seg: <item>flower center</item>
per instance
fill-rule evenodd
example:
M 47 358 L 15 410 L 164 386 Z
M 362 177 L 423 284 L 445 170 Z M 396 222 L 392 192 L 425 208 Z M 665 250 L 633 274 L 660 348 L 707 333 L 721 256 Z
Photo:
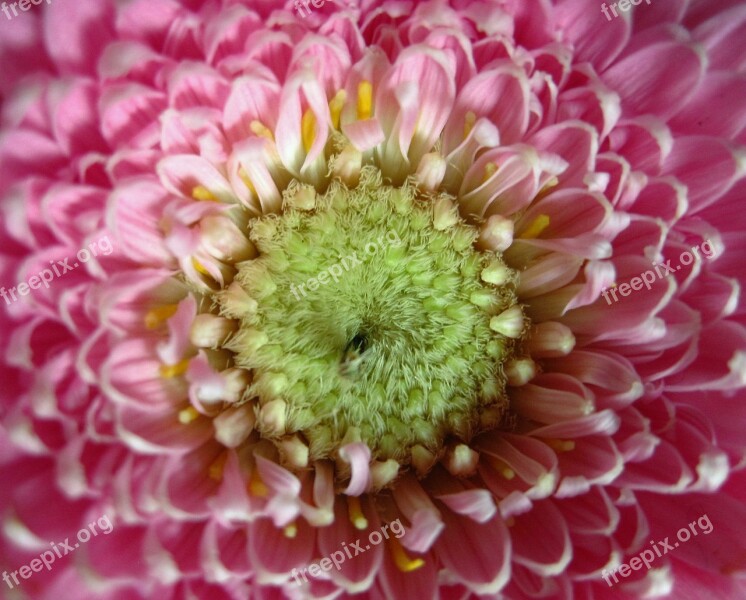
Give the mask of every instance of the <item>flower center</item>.
M 448 195 L 422 197 L 413 183 L 396 188 L 381 184 L 379 171 L 367 167 L 354 190 L 336 181 L 324 195 L 294 182 L 286 193 L 283 215 L 269 215 L 253 222 L 250 235 L 260 254 L 256 259 L 239 263 L 236 281 L 252 301 L 236 303 L 229 294 L 218 295 L 222 313 L 240 321 L 240 329 L 230 342 L 237 366 L 253 371 L 249 396 L 259 400 L 257 427 L 264 437 L 279 443 L 289 435 L 299 434 L 308 445 L 311 459 L 328 458 L 345 443 L 363 440 L 376 458 L 410 464 L 413 453 L 423 450 L 437 455 L 449 435 L 466 440 L 483 428 L 497 426 L 508 404 L 502 365 L 512 354 L 516 339 L 524 329 L 521 311 L 516 334 L 503 335 L 494 320 L 515 304 L 514 273 L 505 266 L 499 254 L 474 250 L 478 231 L 462 221 Z

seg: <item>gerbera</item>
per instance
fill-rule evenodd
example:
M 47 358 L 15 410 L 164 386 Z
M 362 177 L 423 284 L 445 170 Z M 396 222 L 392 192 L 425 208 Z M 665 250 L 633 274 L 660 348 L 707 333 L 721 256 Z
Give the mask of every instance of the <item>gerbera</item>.
M 291 2 L 58 0 L 21 13 L 0 28 L 3 120 L 0 141 L 3 337 L 3 568 L 14 573 L 2 584 L 32 598 L 336 598 L 552 598 L 710 594 L 729 599 L 742 596 L 746 551 L 736 524 L 743 523 L 743 394 L 746 341 L 740 297 L 744 185 L 746 7 L 734 1 L 656 0 L 608 20 L 593 0 L 370 2 L 299 9 Z M 60 541 L 105 518 L 113 528 L 80 543 L 42 572 L 14 574 Z M 643 568 L 633 562 L 653 547 L 658 555 Z

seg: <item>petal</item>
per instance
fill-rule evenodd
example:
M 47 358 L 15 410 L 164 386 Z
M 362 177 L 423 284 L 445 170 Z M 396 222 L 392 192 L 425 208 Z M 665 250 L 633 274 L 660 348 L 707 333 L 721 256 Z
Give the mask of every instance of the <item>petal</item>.
M 370 472 L 369 465 L 371 454 L 370 450 L 367 445 L 361 442 L 354 442 L 341 447 L 338 452 L 341 459 L 349 464 L 351 469 L 352 474 L 347 488 L 344 493 L 351 496 L 358 496 L 365 492 L 370 484 Z
M 527 513 L 513 517 L 514 523 L 510 528 L 511 539 L 513 540 L 513 560 L 540 575 L 545 576 L 557 575 L 563 571 L 569 563 L 572 557 L 572 548 L 568 528 L 561 512 L 556 508 L 552 502 L 547 500 L 534 503 L 531 511 Z M 542 543 L 535 543 L 540 539 Z
M 604 19 L 603 14 L 599 14 L 600 10 L 599 4 L 593 0 L 561 0 L 558 4 L 556 16 L 558 23 L 567 34 L 577 52 L 576 60 L 582 62 L 588 61 L 595 65 L 597 70 L 601 71 L 616 58 L 629 41 L 631 27 L 626 18 L 610 18 Z M 598 27 L 603 27 L 604 35 L 598 35 Z M 594 18 L 590 18 L 591 14 L 599 15 Z
M 320 529 L 318 535 L 318 547 L 321 555 L 337 561 L 329 572 L 329 577 L 341 587 L 351 594 L 367 590 L 376 577 L 384 554 L 384 547 L 379 544 L 372 544 L 371 533 L 376 532 L 381 537 L 380 526 L 376 509 L 370 499 L 366 497 L 362 503 L 362 510 L 368 525 L 363 529 L 358 529 L 352 524 L 345 501 L 341 497 L 336 501 L 334 522 L 328 527 Z M 354 553 L 352 560 L 348 560 L 342 549 L 346 543 Z M 355 542 L 360 542 L 356 547 Z
M 97 57 L 101 55 L 101 50 L 109 40 L 115 37 L 112 30 L 114 9 L 111 4 L 94 0 L 82 0 L 71 7 L 48 2 L 43 13 L 45 44 L 49 53 L 62 73 L 94 73 Z M 64 28 L 58 27 L 61 22 L 66 23 Z
M 224 175 L 205 159 L 194 155 L 174 155 L 163 158 L 157 165 L 157 169 L 161 182 L 166 189 L 173 194 L 191 199 L 195 189 L 200 186 L 204 188 L 217 199 L 223 202 L 234 203 L 235 195 L 230 185 Z
M 602 74 L 603 81 L 621 96 L 623 109 L 633 115 L 654 114 L 663 119 L 667 119 L 678 111 L 688 100 L 702 79 L 705 67 L 705 57 L 693 46 L 667 39 L 668 36 L 660 35 L 646 46 L 635 49 L 618 61 Z
M 441 501 L 450 509 L 457 514 L 469 517 L 479 523 L 484 523 L 492 519 L 495 515 L 497 511 L 492 495 L 488 491 L 481 489 L 475 489 L 454 493 L 435 496 Z
M 269 519 L 259 519 L 249 524 L 249 558 L 259 583 L 266 584 L 282 584 L 288 580 L 288 574 L 294 568 L 300 571 L 311 562 L 315 544 L 316 530 L 308 525 L 304 520 L 297 520 L 295 534 L 292 538 L 284 535 L 282 531 L 276 528 Z
M 442 512 L 446 526 L 434 548 L 435 553 L 446 568 L 452 573 L 456 580 L 460 581 L 478 594 L 494 594 L 500 591 L 508 582 L 510 575 L 511 535 L 499 516 L 485 523 L 477 523 L 468 518 L 456 516 L 447 509 Z M 483 542 L 489 539 L 489 545 Z

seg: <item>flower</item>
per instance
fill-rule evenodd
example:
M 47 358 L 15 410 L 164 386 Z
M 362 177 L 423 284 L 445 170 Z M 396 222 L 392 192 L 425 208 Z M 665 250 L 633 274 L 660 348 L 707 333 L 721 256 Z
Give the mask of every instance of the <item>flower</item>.
M 609 573 L 664 538 L 685 541 L 646 569 L 619 570 L 618 591 L 635 596 L 695 593 L 742 596 L 746 551 L 737 524 L 743 523 L 743 397 L 746 338 L 740 299 L 744 180 L 743 37 L 746 9 L 734 1 L 648 3 L 609 21 L 591 0 L 374 2 L 300 10 L 270 2 L 61 0 L 21 14 L 0 31 L 3 64 L 0 169 L 3 308 L 2 474 L 3 564 L 15 569 L 105 514 L 114 526 L 43 572 L 4 583 L 33 598 L 326 598 L 344 594 L 375 598 L 598 597 L 610 586 Z M 405 528 L 329 568 L 306 571 L 306 566 L 397 524 Z M 642 275 L 665 263 L 667 272 L 648 282 Z

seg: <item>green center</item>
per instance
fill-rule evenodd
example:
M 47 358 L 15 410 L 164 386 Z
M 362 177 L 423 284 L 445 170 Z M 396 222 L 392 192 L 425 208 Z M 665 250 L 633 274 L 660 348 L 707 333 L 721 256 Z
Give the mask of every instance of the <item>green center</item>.
M 442 206 L 451 206 L 447 197 L 420 198 L 413 184 L 398 188 L 382 185 L 377 171 L 368 169 L 354 190 L 336 182 L 322 197 L 306 186 L 293 185 L 286 194 L 283 214 L 267 216 L 252 223 L 251 238 L 260 252 L 256 259 L 239 264 L 238 282 L 254 301 L 253 309 L 240 315 L 241 329 L 231 343 L 237 365 L 253 371 L 250 394 L 262 406 L 277 399 L 284 402 L 284 426 L 260 432 L 271 439 L 298 432 L 308 442 L 312 459 L 329 457 L 344 443 L 358 439 L 367 443 L 376 458 L 410 462 L 411 451 L 417 444 L 436 454 L 448 436 L 468 439 L 489 421 L 495 426 L 507 403 L 501 366 L 512 350 L 513 342 L 490 330 L 490 318 L 516 303 L 513 286 L 497 287 L 483 281 L 480 274 L 501 257 L 473 249 L 478 231 L 462 222 L 454 210 L 444 215 Z

